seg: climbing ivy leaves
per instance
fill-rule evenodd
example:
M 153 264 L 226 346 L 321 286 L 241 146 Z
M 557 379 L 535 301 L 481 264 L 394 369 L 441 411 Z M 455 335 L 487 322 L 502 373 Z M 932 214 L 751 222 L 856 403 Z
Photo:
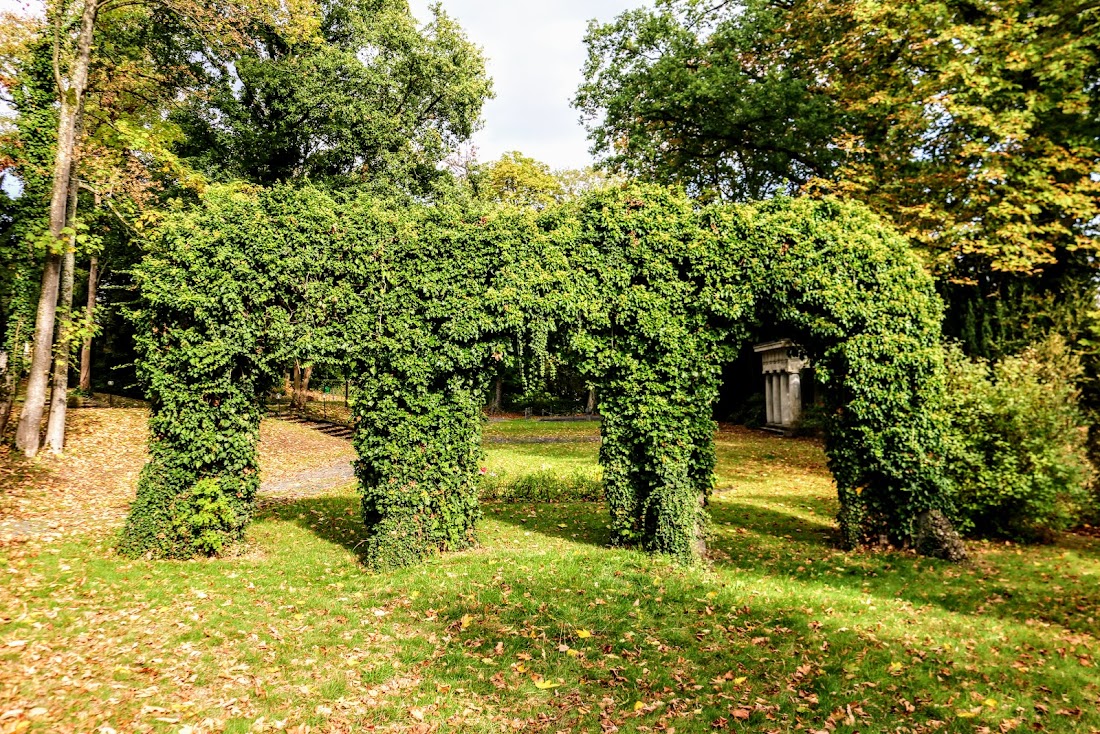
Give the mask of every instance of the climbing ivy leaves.
M 723 366 L 763 320 L 785 328 L 804 345 L 830 387 L 829 455 L 840 492 L 842 534 L 848 546 L 885 534 L 904 543 L 923 512 L 951 513 L 942 470 L 940 303 L 903 240 L 862 207 L 832 200 L 779 200 L 756 206 L 698 208 L 681 194 L 655 187 L 608 189 L 538 213 L 507 208 L 475 210 L 444 205 L 396 209 L 362 195 L 331 195 L 311 188 L 212 188 L 198 209 L 168 218 L 138 272 L 141 369 L 153 406 L 151 456 L 120 545 L 124 553 L 174 557 L 216 552 L 242 535 L 258 484 L 255 447 L 263 397 L 292 358 L 339 364 L 355 375 L 356 471 L 362 494 L 365 560 L 376 569 L 395 568 L 475 544 L 483 398 L 497 363 L 517 359 L 520 344 L 545 350 L 552 339 L 601 393 L 604 418 L 601 454 L 613 541 L 693 562 L 705 552 L 705 507 L 715 472 L 713 406 Z

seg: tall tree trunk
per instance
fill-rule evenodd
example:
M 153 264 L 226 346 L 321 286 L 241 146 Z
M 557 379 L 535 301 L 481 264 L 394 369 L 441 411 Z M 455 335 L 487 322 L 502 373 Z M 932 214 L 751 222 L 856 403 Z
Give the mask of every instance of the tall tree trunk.
M 43 273 L 39 306 L 37 310 L 33 352 L 25 400 L 16 434 L 16 446 L 29 457 L 35 456 L 39 450 L 41 421 L 44 413 L 49 369 L 51 362 L 53 338 L 53 329 L 58 295 L 60 268 L 60 256 L 49 253 Z
M 311 378 L 313 367 L 311 364 L 304 367 L 301 383 L 301 391 L 300 404 L 303 409 L 305 408 L 308 401 L 307 395 L 309 387 L 309 383 Z
M 301 397 L 302 372 L 300 363 L 296 360 L 294 365 L 292 386 L 291 405 L 292 409 L 297 409 L 302 406 L 299 405 Z
M 98 281 L 98 259 L 95 255 L 90 258 L 88 281 L 88 294 L 85 312 L 85 324 L 86 334 L 83 341 L 80 360 L 80 380 L 79 387 L 84 392 L 90 394 L 91 390 L 91 358 L 92 338 L 91 334 Z
M 75 241 L 71 241 L 62 258 L 58 328 L 55 349 L 52 394 L 46 437 L 46 443 L 51 453 L 58 454 L 63 452 L 67 411 L 68 378 L 71 344 L 75 256 Z M 78 188 L 75 165 L 72 170 L 69 200 L 66 216 L 68 228 L 74 229 L 78 199 Z
M 499 375 L 495 378 L 494 398 L 492 403 L 490 406 L 490 413 L 499 413 L 502 409 L 503 387 L 503 377 Z
M 50 233 L 55 244 L 60 242 L 65 225 L 70 179 L 76 142 L 77 124 L 87 83 L 93 36 L 98 4 L 97 0 L 85 0 L 77 44 L 77 51 L 68 88 L 59 89 L 61 101 L 57 144 L 50 211 Z M 46 392 L 51 361 L 61 265 L 61 255 L 53 253 L 53 244 L 44 268 L 35 326 L 34 343 L 26 397 L 17 432 L 16 444 L 29 458 L 36 455 L 40 445 L 40 429 L 46 401 Z
M 596 391 L 595 387 L 590 387 L 588 394 L 585 414 L 592 414 L 595 412 L 596 402 Z

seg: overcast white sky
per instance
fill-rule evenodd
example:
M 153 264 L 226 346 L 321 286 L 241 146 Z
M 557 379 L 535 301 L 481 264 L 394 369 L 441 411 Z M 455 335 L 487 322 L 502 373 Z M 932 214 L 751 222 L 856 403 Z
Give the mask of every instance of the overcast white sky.
M 480 160 L 489 161 L 510 150 L 519 150 L 556 168 L 583 167 L 589 163 L 588 144 L 576 110 L 569 105 L 580 80 L 585 54 L 583 39 L 588 19 L 607 21 L 626 9 L 651 4 L 650 0 L 551 0 L 537 3 L 520 0 L 443 0 L 443 8 L 460 22 L 473 42 L 484 48 L 497 96 L 484 108 L 484 126 L 474 139 Z M 37 0 L 0 0 L 0 9 L 7 10 L 39 6 Z M 426 21 L 431 0 L 409 0 L 415 17 Z
M 582 78 L 581 71 L 586 55 L 583 39 L 589 18 L 607 22 L 626 9 L 652 4 L 647 0 L 550 0 L 546 2 L 525 2 L 521 0 L 441 0 L 445 10 L 462 24 L 471 40 L 484 49 L 497 96 L 484 107 L 485 126 L 475 139 L 481 161 L 491 160 L 514 149 L 548 163 L 552 168 L 583 167 L 589 163 L 588 145 L 578 112 L 569 104 Z M 427 19 L 430 0 L 409 0 L 415 17 Z

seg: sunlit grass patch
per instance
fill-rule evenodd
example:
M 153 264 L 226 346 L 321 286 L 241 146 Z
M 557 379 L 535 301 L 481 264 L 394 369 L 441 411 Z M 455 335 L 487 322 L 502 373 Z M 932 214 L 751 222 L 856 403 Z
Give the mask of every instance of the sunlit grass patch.
M 480 498 L 489 501 L 524 502 L 547 502 L 590 501 L 602 499 L 601 471 L 597 463 L 599 447 L 599 421 L 561 421 L 509 420 L 489 422 L 485 429 L 487 455 L 481 478 Z
M 511 419 L 507 420 L 491 420 L 485 425 L 483 435 L 491 442 L 498 438 L 516 440 L 543 438 L 564 439 L 568 438 L 581 439 L 593 439 L 599 435 L 600 420 L 556 420 L 524 419 Z

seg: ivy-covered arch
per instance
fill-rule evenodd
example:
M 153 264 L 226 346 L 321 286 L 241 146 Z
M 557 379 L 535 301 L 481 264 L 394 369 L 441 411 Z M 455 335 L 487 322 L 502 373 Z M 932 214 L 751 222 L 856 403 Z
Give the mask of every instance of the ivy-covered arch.
M 793 338 L 813 359 L 816 379 L 826 385 L 826 454 L 838 488 L 841 509 L 838 517 L 843 545 L 850 548 L 867 541 L 917 542 L 925 552 L 957 558 L 963 551 L 944 519 L 954 511 L 943 465 L 945 418 L 942 408 L 945 374 L 941 333 L 942 307 L 931 280 L 900 235 L 861 205 L 838 200 L 781 199 L 765 203 L 713 210 L 705 215 L 721 234 L 723 250 L 753 261 L 753 269 L 745 271 L 754 284 L 755 319 Z M 927 538 L 930 514 L 947 533 L 947 537 Z
M 391 208 L 362 197 L 335 198 L 314 190 L 216 190 L 195 210 L 168 219 L 140 271 L 143 372 L 153 401 L 153 449 L 121 545 L 123 552 L 167 557 L 213 551 L 242 533 L 256 488 L 255 442 L 263 393 L 290 356 L 342 360 L 358 374 L 354 410 L 368 562 L 379 569 L 406 565 L 442 550 L 465 548 L 474 541 L 483 398 L 494 362 L 516 359 L 516 343 L 544 344 L 551 332 L 601 394 L 604 419 L 601 454 L 614 541 L 691 560 L 702 553 L 706 500 L 714 480 L 712 408 L 722 367 L 761 318 L 775 318 L 800 337 L 836 389 L 827 448 L 840 491 L 842 535 L 849 546 L 883 529 L 896 540 L 908 540 L 919 512 L 950 508 L 938 464 L 942 356 L 938 351 L 938 300 L 903 242 L 857 205 L 832 201 L 784 200 L 756 206 L 697 208 L 683 196 L 660 188 L 607 190 L 544 212 L 440 207 Z
M 130 316 L 136 323 L 137 370 L 151 404 L 149 459 L 139 478 L 137 495 L 122 533 L 118 550 L 127 555 L 177 558 L 214 553 L 241 536 L 253 513 L 253 500 L 260 485 L 257 445 L 265 398 L 281 378 L 284 366 L 295 357 L 319 361 L 342 359 L 356 346 L 342 323 L 359 330 L 378 295 L 364 284 L 378 281 L 377 248 L 398 238 L 398 221 L 389 210 L 362 196 L 338 201 L 320 191 L 235 185 L 210 188 L 198 207 L 170 214 L 147 244 L 145 256 L 134 272 L 141 299 Z
M 942 308 L 930 279 L 899 235 L 859 204 L 831 199 L 777 199 L 763 204 L 695 208 L 683 197 L 659 188 L 594 193 L 551 221 L 562 251 L 569 254 L 572 277 L 569 293 L 588 295 L 586 312 L 571 315 L 571 343 L 583 373 L 599 386 L 604 423 L 601 457 L 614 541 L 688 558 L 698 555 L 714 468 L 712 406 L 720 386 L 721 369 L 762 323 L 796 338 L 814 359 L 817 376 L 828 385 L 826 449 L 841 499 L 841 539 L 846 548 L 885 537 L 897 543 L 925 542 L 924 520 L 951 516 L 952 507 L 942 465 L 944 371 L 940 327 Z M 946 525 L 947 537 L 933 537 L 923 551 L 956 558 L 961 550 Z

